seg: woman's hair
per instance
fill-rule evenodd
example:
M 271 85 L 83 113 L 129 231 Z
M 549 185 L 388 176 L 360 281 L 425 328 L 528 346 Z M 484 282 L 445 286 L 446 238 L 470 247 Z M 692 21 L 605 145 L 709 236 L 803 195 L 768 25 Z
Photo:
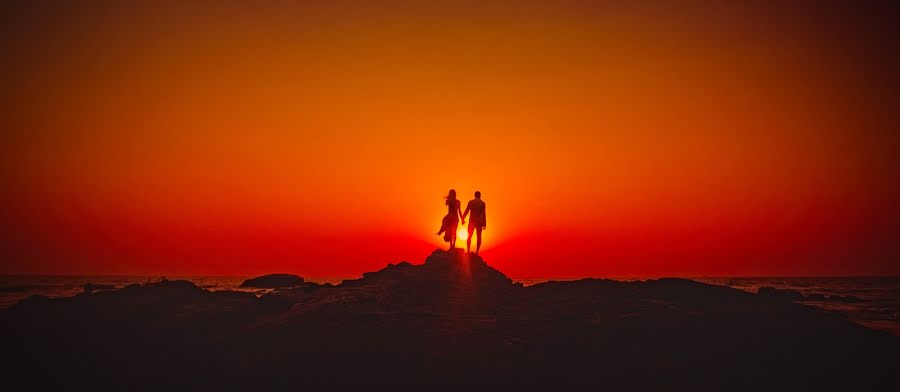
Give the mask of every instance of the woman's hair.
M 450 189 L 447 196 L 444 198 L 446 199 L 445 204 L 448 205 L 449 205 L 451 201 L 456 200 L 456 193 L 455 189 Z

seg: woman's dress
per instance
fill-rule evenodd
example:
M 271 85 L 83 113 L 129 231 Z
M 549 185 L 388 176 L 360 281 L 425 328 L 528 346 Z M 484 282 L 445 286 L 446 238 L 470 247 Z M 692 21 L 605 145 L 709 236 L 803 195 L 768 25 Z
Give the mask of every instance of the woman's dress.
M 458 212 L 460 204 L 460 200 L 453 200 L 447 202 L 448 208 L 448 213 L 442 220 L 442 224 L 438 234 L 444 233 L 443 238 L 445 242 L 450 242 L 451 236 L 456 234 L 459 222 Z

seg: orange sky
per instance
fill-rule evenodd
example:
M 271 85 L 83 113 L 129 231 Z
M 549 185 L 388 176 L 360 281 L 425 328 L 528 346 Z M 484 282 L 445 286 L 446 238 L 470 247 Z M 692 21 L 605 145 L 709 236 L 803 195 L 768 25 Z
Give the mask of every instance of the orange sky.
M 513 277 L 900 274 L 900 138 L 898 134 L 898 13 L 884 4 L 727 5 L 716 2 L 429 2 L 330 2 L 326 5 L 290 5 L 279 2 L 129 2 L 120 6 L 82 2 L 43 5 L 27 2 L 5 2 L 0 12 L 3 121 L 0 181 L 0 273 L 105 274 L 252 274 L 281 271 L 308 276 L 352 276 L 403 259 L 419 262 L 441 242 L 434 235 L 444 211 L 442 196 L 453 186 L 465 202 L 475 190 L 482 190 L 490 214 L 484 256 Z

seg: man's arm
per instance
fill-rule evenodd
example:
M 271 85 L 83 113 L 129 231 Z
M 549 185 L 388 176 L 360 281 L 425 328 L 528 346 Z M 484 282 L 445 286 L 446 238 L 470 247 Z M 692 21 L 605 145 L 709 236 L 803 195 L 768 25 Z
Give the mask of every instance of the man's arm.
M 482 208 L 482 222 L 483 228 L 486 228 L 486 206 L 485 204 Z
M 466 216 L 467 216 L 471 208 L 471 201 L 467 203 L 467 206 L 463 214 L 462 213 L 461 218 L 464 222 Z

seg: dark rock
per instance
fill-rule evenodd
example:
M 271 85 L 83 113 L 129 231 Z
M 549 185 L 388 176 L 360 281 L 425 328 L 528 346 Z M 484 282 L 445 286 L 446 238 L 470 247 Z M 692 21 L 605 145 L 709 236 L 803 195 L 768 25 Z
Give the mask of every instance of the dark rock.
M 111 290 L 116 288 L 115 285 L 101 284 L 97 284 L 87 283 L 83 286 L 84 292 L 89 294 L 99 290 Z
M 779 289 L 766 286 L 768 287 L 759 287 L 757 294 L 762 297 L 769 299 L 783 300 L 790 301 L 803 301 L 805 298 L 802 293 L 795 290 L 787 289 Z
M 243 288 L 281 288 L 298 286 L 304 283 L 304 279 L 298 276 L 289 274 L 269 274 L 244 281 L 240 286 Z
M 828 297 L 828 301 L 836 302 L 849 303 L 855 303 L 864 302 L 864 300 L 858 297 L 850 295 L 843 296 L 839 295 L 833 295 Z
M 65 298 L 31 297 L 0 313 L 0 342 L 4 384 L 11 390 L 51 387 L 77 389 L 130 385 L 149 390 L 251 390 L 296 388 L 300 379 L 306 388 L 427 390 L 434 389 L 558 390 L 560 386 L 588 390 L 874 390 L 893 382 L 900 363 L 900 339 L 782 298 L 798 298 L 796 294 L 763 288 L 759 294 L 677 278 L 630 282 L 595 279 L 543 283 L 523 288 L 476 256 L 461 252 L 434 251 L 422 264 L 399 263 L 338 285 L 297 284 L 259 297 L 247 292 L 210 292 L 185 281 L 163 281 Z M 30 377 L 35 368 L 52 377 Z
M 28 307 L 41 306 L 46 305 L 52 302 L 52 299 L 47 296 L 39 294 L 35 294 L 27 297 L 19 302 L 16 306 Z
M 812 293 L 805 296 L 805 300 L 808 301 L 825 301 L 826 299 L 825 295 L 818 293 Z
M 159 282 L 153 283 L 147 283 L 142 286 L 148 287 L 152 287 L 174 289 L 194 291 L 198 291 L 202 290 L 197 285 L 192 282 L 185 280 L 169 280 L 163 277 Z

